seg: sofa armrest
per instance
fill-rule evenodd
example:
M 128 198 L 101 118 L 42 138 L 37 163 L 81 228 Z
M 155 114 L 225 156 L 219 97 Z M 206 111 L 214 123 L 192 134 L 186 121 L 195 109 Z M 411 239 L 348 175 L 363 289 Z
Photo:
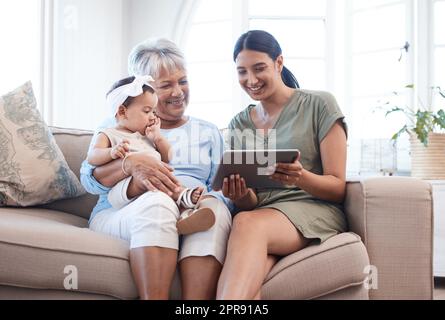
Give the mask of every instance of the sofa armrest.
M 371 299 L 433 299 L 433 217 L 432 188 L 429 183 L 416 179 L 411 178 L 385 177 L 364 180 L 357 182 L 348 182 L 345 209 L 349 225 L 350 231 L 360 235 L 367 249 L 372 266 L 377 267 L 378 279 L 377 289 L 370 292 Z

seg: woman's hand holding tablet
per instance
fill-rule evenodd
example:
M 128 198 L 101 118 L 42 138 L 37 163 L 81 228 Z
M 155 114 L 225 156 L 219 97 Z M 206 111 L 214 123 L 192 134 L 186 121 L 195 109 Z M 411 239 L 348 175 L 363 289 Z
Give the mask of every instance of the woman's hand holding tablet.
M 287 175 L 293 181 L 299 177 L 301 164 L 299 166 L 300 153 L 298 149 L 293 149 L 289 150 L 233 150 L 225 152 L 212 183 L 212 189 L 226 191 L 225 196 L 231 194 L 235 197 L 239 197 L 246 196 L 249 188 L 287 188 L 289 180 L 285 180 Z
M 302 175 L 303 171 L 303 167 L 299 161 L 299 158 L 292 163 L 279 163 L 276 167 L 276 171 L 270 178 L 275 181 L 280 182 L 284 185 L 290 187 L 296 187 Z
M 238 201 L 246 197 L 249 192 L 250 188 L 249 187 L 248 189 L 246 184 L 245 179 L 238 174 L 234 175 L 232 175 L 229 177 L 224 178 L 223 182 L 222 191 L 223 195 L 233 201 Z

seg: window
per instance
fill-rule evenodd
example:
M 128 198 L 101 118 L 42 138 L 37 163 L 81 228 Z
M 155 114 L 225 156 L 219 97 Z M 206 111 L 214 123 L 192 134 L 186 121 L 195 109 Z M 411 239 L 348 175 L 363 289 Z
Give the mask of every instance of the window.
M 191 102 L 189 107 L 188 114 L 207 120 L 221 127 L 226 127 L 233 115 L 232 98 L 233 82 L 235 78 L 235 69 L 231 59 L 230 49 L 233 45 L 232 30 L 232 14 L 233 10 L 232 1 L 205 0 L 200 1 L 191 24 L 185 50 L 187 60 L 191 94 Z
M 327 76 L 327 46 L 328 40 L 326 23 L 327 15 L 327 0 L 277 0 L 273 2 L 265 0 L 233 0 L 229 1 L 211 0 L 198 1 L 197 8 L 192 20 L 185 44 L 185 53 L 187 57 L 191 91 L 190 115 L 206 119 L 221 127 L 225 127 L 234 115 L 252 102 L 239 86 L 234 63 L 232 59 L 233 47 L 238 37 L 243 33 L 249 30 L 258 29 L 266 30 L 275 36 L 282 47 L 286 65 L 296 76 L 302 87 L 313 89 L 324 90 L 328 89 Z
M 271 33 L 277 39 L 281 46 L 286 59 L 285 63 L 299 80 L 301 86 L 305 88 L 316 89 L 327 89 L 326 64 L 326 28 L 327 6 L 326 0 L 313 0 L 309 1 L 303 0 L 281 0 L 277 1 L 261 0 L 249 0 L 249 30 L 257 29 L 265 30 Z
M 405 86 L 412 83 L 413 76 L 412 55 L 412 39 L 409 27 L 411 1 L 376 0 L 348 0 L 348 36 L 349 56 L 346 60 L 351 62 L 348 66 L 349 73 L 348 90 L 349 94 L 347 99 L 348 103 L 350 134 L 350 141 L 348 170 L 352 172 L 375 171 L 381 169 L 393 170 L 397 168 L 383 168 L 379 167 L 380 160 L 373 162 L 378 164 L 373 167 L 366 167 L 364 159 L 380 154 L 379 150 L 371 150 L 363 146 L 376 145 L 378 140 L 388 140 L 403 124 L 403 115 L 392 115 L 386 118 L 384 112 L 378 112 L 378 106 L 390 101 L 396 105 L 403 106 L 408 105 L 410 97 L 407 90 L 403 90 Z M 401 141 L 397 152 L 399 157 L 398 166 L 399 171 L 407 170 L 408 163 L 407 146 L 407 141 Z M 399 92 L 396 96 L 393 92 Z
M 32 81 L 39 108 L 41 107 L 40 99 L 41 95 L 41 72 L 40 68 L 41 50 L 41 18 L 42 3 L 38 0 L 2 0 L 0 3 L 0 37 L 2 44 L 2 48 L 0 51 L 0 95 L 4 94 L 12 90 L 28 81 Z
M 250 29 L 263 29 L 273 34 L 282 46 L 285 63 L 296 76 L 303 88 L 330 91 L 336 96 L 349 124 L 349 141 L 348 170 L 350 175 L 362 172 L 370 157 L 377 158 L 385 150 L 390 149 L 389 139 L 404 121 L 403 115 L 392 115 L 386 118 L 383 112 L 377 112 L 378 106 L 388 101 L 398 105 L 412 104 L 413 97 L 408 90 L 403 90 L 406 85 L 415 83 L 415 22 L 421 16 L 415 10 L 419 0 L 274 0 L 246 0 L 222 2 L 217 0 L 199 1 L 187 38 L 186 55 L 189 60 L 189 72 L 193 88 L 189 113 L 193 115 L 206 118 L 223 128 L 236 113 L 252 103 L 239 87 L 231 58 L 234 43 L 240 34 Z M 397 150 L 393 151 L 394 161 L 389 161 L 390 170 L 397 168 L 399 172 L 409 171 L 408 138 L 399 140 Z M 441 70 L 444 66 L 445 42 L 443 34 L 436 32 L 436 40 L 434 44 L 435 70 Z M 445 0 L 428 0 L 434 3 L 435 16 L 444 16 Z M 433 80 L 429 74 L 425 77 L 444 87 L 444 73 L 435 71 Z M 444 28 L 442 20 L 436 18 L 435 29 L 440 31 Z
M 121 0 L 97 0 L 93 1 L 83 0 L 1 0 L 0 5 L 0 24 L 2 47 L 0 54 L 0 95 L 27 81 L 32 81 L 39 108 L 48 125 L 89 129 L 94 129 L 108 114 L 105 104 L 105 95 L 112 83 L 126 74 L 126 66 L 122 66 L 126 58 L 122 58 L 122 23 L 124 12 Z
M 442 30 L 445 30 L 445 0 L 437 0 L 433 1 L 434 23 L 433 21 L 434 27 L 434 37 L 432 49 L 433 55 L 432 82 L 433 86 L 438 86 L 445 90 L 445 32 Z M 433 106 L 438 109 L 445 109 L 444 99 L 436 95 L 434 98 Z
M 104 96 L 113 82 L 127 74 L 127 56 L 133 45 L 148 37 L 163 36 L 173 39 L 184 49 L 188 63 L 191 91 L 189 114 L 213 122 L 219 127 L 225 127 L 233 116 L 252 102 L 240 87 L 232 55 L 234 43 L 240 35 L 250 29 L 264 29 L 272 33 L 282 46 L 286 66 L 294 73 L 303 88 L 329 91 L 334 94 L 347 118 L 349 129 L 348 169 L 351 173 L 362 172 L 363 166 L 370 167 L 368 160 L 386 148 L 381 142 L 389 139 L 402 122 L 402 116 L 384 117 L 383 113 L 374 112 L 377 106 L 389 100 L 398 105 L 416 104 L 415 94 L 429 105 L 432 87 L 445 86 L 445 0 L 189 0 L 164 2 L 152 0 L 127 1 L 117 0 L 1 0 L 0 5 L 0 33 L 3 48 L 0 52 L 0 95 L 31 79 L 41 108 L 49 125 L 93 129 L 108 115 Z M 407 172 L 410 168 L 409 145 L 407 139 L 398 141 L 397 158 L 397 170 Z M 415 84 L 418 92 L 393 95 L 411 83 Z M 442 98 L 435 94 L 432 104 L 435 108 L 443 108 L 445 104 Z M 181 12 L 178 21 L 168 20 L 163 14 L 176 17 Z

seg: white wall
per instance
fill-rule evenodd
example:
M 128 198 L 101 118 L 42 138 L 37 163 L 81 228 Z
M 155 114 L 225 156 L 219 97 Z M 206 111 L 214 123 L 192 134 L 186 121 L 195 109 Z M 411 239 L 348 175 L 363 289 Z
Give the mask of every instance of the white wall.
M 40 15 L 41 7 L 39 2 L 35 0 L 22 0 L 6 1 L 2 0 L 0 3 L 0 38 L 1 42 L 0 57 L 0 95 L 5 94 L 26 82 L 31 80 L 38 99 L 39 98 L 40 82 L 40 23 L 41 25 Z
M 52 124 L 65 127 L 93 128 L 97 126 L 98 120 L 106 116 L 105 95 L 113 82 L 121 77 L 123 72 L 122 42 L 122 5 L 124 0 L 56 0 L 54 9 L 56 18 L 54 31 L 53 102 Z M 91 114 L 98 115 L 92 118 Z
M 125 50 L 129 53 L 132 47 L 145 39 L 152 37 L 165 37 L 173 40 L 176 23 L 184 1 L 182 0 L 124 0 L 127 6 L 127 14 L 125 18 L 128 26 L 125 46 Z
M 53 76 L 52 113 L 46 115 L 47 121 L 53 125 L 65 127 L 71 127 L 93 129 L 108 115 L 105 103 L 105 95 L 113 82 L 127 75 L 127 57 L 134 45 L 149 37 L 166 37 L 172 39 L 174 34 L 176 20 L 184 0 L 69 0 L 56 0 L 54 10 L 55 14 L 54 29 Z

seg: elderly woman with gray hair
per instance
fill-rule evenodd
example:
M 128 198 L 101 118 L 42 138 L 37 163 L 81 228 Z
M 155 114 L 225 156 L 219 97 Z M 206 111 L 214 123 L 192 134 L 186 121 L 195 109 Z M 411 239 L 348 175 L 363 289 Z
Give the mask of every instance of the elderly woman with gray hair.
M 155 80 L 154 85 L 158 98 L 157 115 L 161 120 L 161 133 L 173 146 L 173 159 L 169 165 L 142 153 L 132 153 L 123 160 L 118 159 L 99 167 L 91 166 L 86 160 L 81 167 L 81 182 L 90 193 L 101 195 L 90 219 L 90 229 L 126 240 L 130 243 L 130 263 L 134 279 L 141 299 L 168 299 L 170 289 L 178 263 L 181 280 L 182 299 L 215 299 L 217 283 L 225 257 L 228 237 L 231 227 L 231 215 L 227 207 L 232 204 L 222 194 L 212 191 L 210 185 L 223 151 L 223 141 L 218 128 L 214 125 L 199 119 L 185 116 L 185 111 L 189 101 L 189 88 L 184 57 L 175 44 L 165 39 L 153 39 L 144 42 L 135 47 L 129 57 L 129 72 L 133 75 L 151 75 Z M 201 198 L 198 207 L 210 207 L 216 215 L 215 224 L 208 230 L 183 236 L 179 235 L 176 226 L 180 213 L 176 204 L 167 194 L 174 193 L 181 184 L 189 188 L 205 187 L 207 194 Z M 102 125 L 99 129 L 112 126 L 116 123 L 114 117 Z M 131 175 L 132 179 L 127 179 L 126 173 Z

